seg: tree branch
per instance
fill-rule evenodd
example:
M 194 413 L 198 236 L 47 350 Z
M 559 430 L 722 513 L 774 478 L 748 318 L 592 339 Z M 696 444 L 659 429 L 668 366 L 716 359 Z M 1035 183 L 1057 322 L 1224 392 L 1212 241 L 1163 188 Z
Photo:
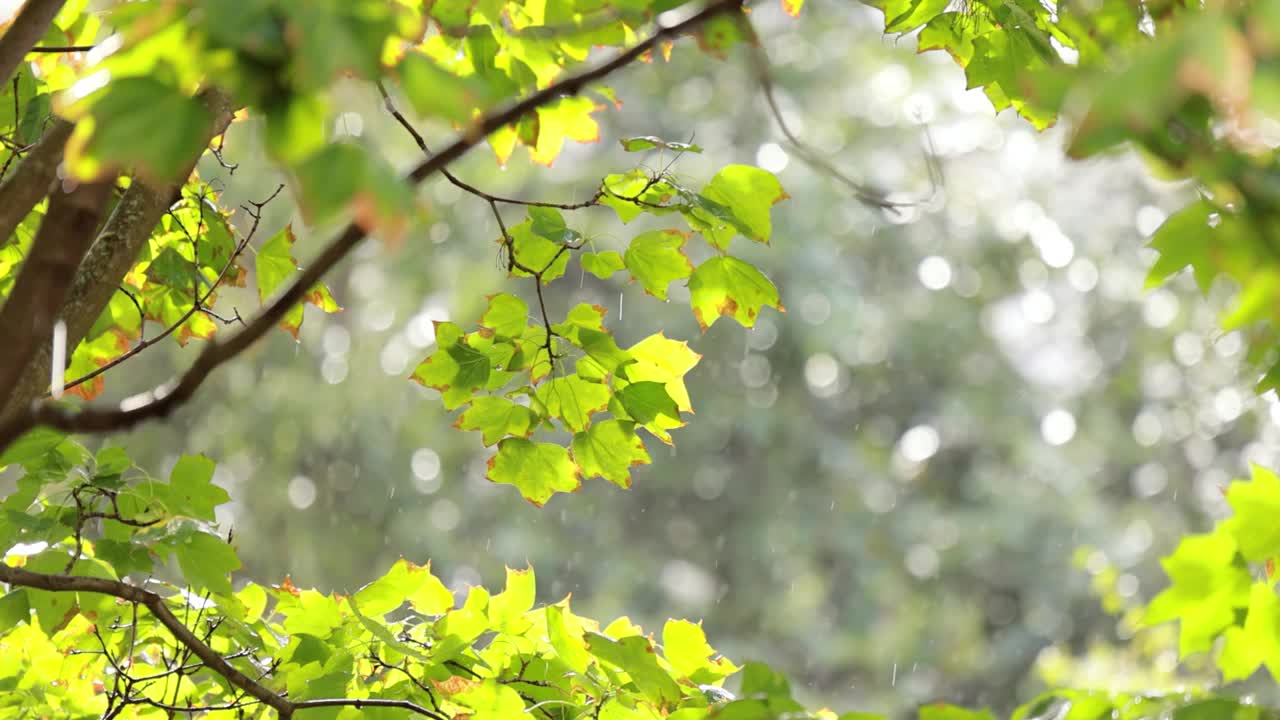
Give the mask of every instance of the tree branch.
M 155 227 L 198 161 L 197 156 L 184 168 L 179 182 L 157 187 L 136 177 L 119 201 L 79 267 L 61 313 L 66 323 L 68 356 L 85 337 L 118 289 L 123 278 L 136 261 Z M 40 345 L 16 384 L 0 384 L 0 388 L 11 388 L 7 398 L 0 401 L 0 418 L 13 416 L 44 395 L 49 385 L 51 354 L 48 345 Z M 213 119 L 204 141 L 205 146 L 228 126 L 235 111 L 231 98 L 219 90 L 211 88 L 202 92 L 201 97 Z
M 75 271 L 88 249 L 90 241 L 101 219 L 114 182 L 112 178 L 106 181 L 85 184 L 69 188 L 61 186 L 52 193 L 49 205 L 11 292 L 0 311 L 0 336 L 6 343 L 5 355 L 0 359 L 0 388 L 13 387 L 39 346 L 47 345 L 57 314 L 65 299 Z
M 446 720 L 446 716 L 407 700 L 376 698 L 335 698 L 300 701 L 292 703 L 294 711 L 315 708 L 338 707 L 352 707 L 358 709 L 378 707 L 402 709 L 437 720 Z
M 35 145 L 16 167 L 12 175 L 7 176 L 0 185 L 0 244 L 7 243 L 20 223 L 49 191 L 63 157 L 63 151 L 75 125 L 59 118 L 43 135 Z
M 252 319 L 244 329 L 225 341 L 212 340 L 188 370 L 179 378 L 153 391 L 153 399 L 138 407 L 114 410 L 91 408 L 72 410 L 49 402 L 25 408 L 0 421 L 0 451 L 24 432 L 41 424 L 69 432 L 109 432 L 128 428 L 147 420 L 166 416 L 187 401 L 215 368 L 238 355 L 273 328 L 293 306 L 297 304 L 323 276 L 349 254 L 366 237 L 366 231 L 353 222 L 322 251 L 284 292 Z M 710 19 L 726 12 L 742 12 L 742 0 L 715 0 L 697 13 L 676 24 L 660 28 L 648 38 L 607 62 L 553 84 L 502 111 L 480 118 L 460 138 L 417 166 L 406 178 L 414 186 L 452 163 L 490 134 L 557 99 L 578 94 L 587 86 L 636 61 L 664 40 L 691 31 Z
M 282 718 L 290 718 L 294 704 L 238 670 L 217 652 L 199 638 L 180 620 L 174 615 L 160 595 L 121 581 L 95 577 L 42 574 L 0 563 L 0 581 L 14 585 L 56 592 L 89 592 L 112 596 L 146 607 L 152 614 L 181 644 L 187 648 L 209 668 L 225 678 L 234 686 L 278 711 Z
M 0 83 L 7 83 L 27 54 L 44 35 L 50 25 L 64 4 L 66 0 L 28 0 L 6 32 L 0 38 Z

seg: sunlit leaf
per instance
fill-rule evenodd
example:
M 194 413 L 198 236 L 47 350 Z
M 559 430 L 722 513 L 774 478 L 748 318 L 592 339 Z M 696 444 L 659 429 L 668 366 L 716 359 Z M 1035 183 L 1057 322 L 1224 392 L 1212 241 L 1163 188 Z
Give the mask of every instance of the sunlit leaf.
M 485 445 L 493 445 L 506 436 L 528 437 L 538 422 L 538 415 L 530 409 L 505 398 L 482 396 L 475 399 L 472 404 L 458 419 L 455 426 L 463 430 L 481 430 Z
M 507 438 L 499 443 L 497 452 L 488 462 L 488 479 L 496 483 L 514 485 L 526 499 L 535 505 L 541 506 L 557 492 L 575 492 L 580 485 L 577 465 L 572 461 L 566 448 L 548 443 L 537 443 L 521 438 Z
M 651 461 L 642 440 L 635 434 L 631 423 L 618 420 L 607 420 L 592 425 L 588 430 L 576 434 L 572 441 L 572 456 L 586 477 L 602 477 L 624 488 L 631 485 L 630 469 L 634 466 L 647 464 Z
M 702 153 L 702 148 L 696 144 L 667 141 L 654 136 L 643 136 L 620 139 L 620 143 L 626 152 L 637 152 L 658 149 L 670 150 L 677 153 L 684 152 Z
M 575 374 L 554 378 L 537 387 L 537 398 L 546 408 L 549 415 L 562 421 L 568 430 L 575 432 L 583 431 L 590 423 L 591 416 L 606 409 L 611 394 L 608 387 L 602 384 L 588 381 Z
M 667 299 L 667 288 L 671 282 L 689 277 L 693 272 L 693 265 L 682 249 L 687 238 L 685 234 L 674 230 L 647 231 L 632 239 L 625 253 L 624 262 L 628 270 L 644 287 L 647 292 L 662 300 Z
M 658 706 L 674 704 L 681 695 L 679 687 L 669 673 L 659 665 L 655 651 L 650 640 L 641 636 L 625 637 L 615 640 L 605 635 L 587 632 L 587 642 L 590 653 L 605 662 L 627 673 L 645 695 Z
M 1155 624 L 1177 619 L 1180 623 L 1179 649 L 1182 655 L 1207 650 L 1218 633 L 1233 623 L 1236 608 L 1248 607 L 1251 579 L 1245 563 L 1237 561 L 1238 546 L 1226 532 L 1184 537 L 1175 551 L 1160 561 L 1173 584 L 1151 600 L 1143 619 L 1145 623 Z
M 745 327 L 753 326 L 761 308 L 767 306 L 783 311 L 776 286 L 754 267 L 739 259 L 725 256 L 708 259 L 692 273 L 689 283 L 693 313 L 700 327 L 705 331 L 721 317 L 731 317 Z
M 579 257 L 584 270 L 601 279 L 606 279 L 624 268 L 624 262 L 622 257 L 617 251 L 606 251 L 597 253 L 584 253 Z
M 130 77 L 111 80 L 99 91 L 65 109 L 66 116 L 79 121 L 67 148 L 67 166 L 81 179 L 102 178 L 112 169 L 123 170 L 133 169 L 154 182 L 162 184 L 184 179 L 179 177 L 184 167 L 198 157 L 206 144 L 212 118 L 200 100 L 158 79 L 150 77 Z

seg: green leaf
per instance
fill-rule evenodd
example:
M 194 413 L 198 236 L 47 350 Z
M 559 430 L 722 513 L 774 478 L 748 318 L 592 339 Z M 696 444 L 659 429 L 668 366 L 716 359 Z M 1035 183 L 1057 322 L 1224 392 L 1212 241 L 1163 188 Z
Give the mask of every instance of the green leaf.
M 185 581 L 198 590 L 208 590 L 217 594 L 228 595 L 232 592 L 230 573 L 240 568 L 241 563 L 234 549 L 222 539 L 211 534 L 186 526 L 167 541 L 177 559 Z
M 549 640 L 561 660 L 578 674 L 585 674 L 591 661 L 583 636 L 582 620 L 570 611 L 567 599 L 561 604 L 547 606 L 545 610 Z
M 974 53 L 973 40 L 991 29 L 991 21 L 986 15 L 979 13 L 969 14 L 953 11 L 940 14 L 928 22 L 918 35 L 918 52 L 922 53 L 931 50 L 944 50 L 950 54 L 961 67 L 966 67 Z
M 284 103 L 276 103 L 267 107 L 265 134 L 267 147 L 273 156 L 284 163 L 295 164 L 320 151 L 326 146 L 327 138 L 328 104 L 324 97 L 315 93 L 290 95 Z
M 727 58 L 730 50 L 748 39 L 737 19 L 727 15 L 717 15 L 704 22 L 694 33 L 698 40 L 699 47 L 707 54 L 721 59 Z
M 360 605 L 364 612 L 376 616 L 384 615 L 398 608 L 407 601 L 418 612 L 429 615 L 440 615 L 452 609 L 454 604 L 453 595 L 431 571 L 430 564 L 420 566 L 400 558 L 385 575 L 360 589 L 353 597 Z
M 200 100 L 157 78 L 146 76 L 113 78 L 101 89 L 66 109 L 67 118 L 79 121 L 66 149 L 66 163 L 73 173 L 81 179 L 102 178 L 113 170 L 127 170 L 131 168 L 156 185 L 163 186 L 186 178 L 179 177 L 186 165 L 201 154 L 205 146 L 212 118 Z
M 230 501 L 230 497 L 226 490 L 211 483 L 215 466 L 213 461 L 202 455 L 193 456 L 188 455 L 180 458 L 170 474 L 169 510 L 173 513 L 211 522 L 215 521 L 215 507 Z
M 709 259 L 695 270 L 689 282 L 693 312 L 700 327 L 705 331 L 722 316 L 731 317 L 745 327 L 753 327 L 761 307 L 768 306 L 785 312 L 780 302 L 777 288 L 755 267 L 739 259 L 725 256 Z
M 265 304 L 296 274 L 298 265 L 291 253 L 296 237 L 290 224 L 281 229 L 260 248 L 256 254 L 255 276 L 260 301 Z M 329 313 L 341 311 L 324 283 L 318 283 L 304 298 L 304 302 L 309 302 Z M 279 324 L 297 339 L 304 316 L 301 302 L 289 310 Z
M 919 720 L 996 720 L 990 711 L 985 709 L 979 710 L 972 710 L 942 703 L 933 703 L 921 707 L 918 714 Z
M 472 404 L 455 422 L 455 427 L 464 430 L 481 430 L 484 445 L 492 445 L 507 436 L 529 437 L 539 420 L 538 415 L 529 408 L 518 404 L 506 398 L 483 396 L 475 399 Z
M 779 711 L 796 711 L 801 707 L 792 699 L 790 685 L 785 676 L 762 663 L 756 662 L 748 662 L 743 665 L 740 693 L 744 699 L 757 699 L 765 701 L 770 709 L 776 711 L 768 716 L 770 717 Z
M 900 1 L 890 2 L 885 5 L 886 18 L 885 33 L 905 33 L 915 29 L 931 21 L 948 7 L 950 0 L 909 0 L 905 3 Z
M 287 633 L 300 636 L 308 636 L 322 640 L 328 637 L 343 624 L 342 606 L 333 598 L 313 590 L 294 591 L 294 592 L 276 592 L 277 601 L 275 611 L 284 616 L 282 626 Z
M 471 720 L 507 720 L 527 715 L 524 701 L 516 690 L 491 678 L 490 677 L 468 687 L 450 698 L 451 702 L 456 702 L 471 710 L 469 714 Z
M 607 313 L 607 309 L 599 305 L 589 305 L 584 303 L 575 306 L 566 316 L 566 322 L 553 326 L 554 331 L 568 338 L 574 342 L 578 342 L 578 334 L 582 329 L 586 329 L 601 332 L 605 332 L 604 317 Z
M 96 454 L 94 463 L 98 475 L 119 475 L 134 465 L 124 448 L 116 446 L 101 448 Z
M 0 637 L 6 633 L 18 623 L 31 623 L 31 610 L 28 600 L 27 590 L 23 588 L 16 588 L 0 597 Z
M 1271 582 L 1256 582 L 1252 584 L 1247 612 L 1243 627 L 1232 625 L 1224 632 L 1225 643 L 1216 661 L 1226 681 L 1242 680 L 1252 675 L 1259 665 L 1265 663 L 1273 677 L 1280 677 L 1280 600 Z
M 0 456 L 0 467 L 15 464 L 25 464 L 39 459 L 59 445 L 66 437 L 65 433 L 45 427 L 38 427 L 25 433 L 7 447 Z
M 168 246 L 148 264 L 146 275 L 148 280 L 171 285 L 179 288 L 190 289 L 196 281 L 196 269 L 189 258 L 185 257 L 173 246 Z
M 633 382 L 652 381 L 663 383 L 664 387 L 681 412 L 694 412 L 683 378 L 701 360 L 701 355 L 689 349 L 687 342 L 669 339 L 659 332 L 644 339 L 629 348 L 628 353 L 636 362 L 627 368 L 627 378 Z
M 517 338 L 522 336 L 528 324 L 529 308 L 525 301 L 513 295 L 505 293 L 499 293 L 489 297 L 489 306 L 480 319 L 480 325 L 492 331 L 494 335 L 504 338 Z
M 623 174 L 612 174 L 605 177 L 602 184 L 602 203 L 613 208 L 623 223 L 627 223 L 645 212 L 654 212 L 657 206 L 661 206 L 675 194 L 674 188 L 667 183 L 649 177 L 643 171 L 636 169 Z
M 488 612 L 489 594 L 483 587 L 472 587 L 462 607 L 449 611 L 436 621 L 434 628 L 435 634 L 440 640 L 432 649 L 433 658 L 440 662 L 450 659 L 469 646 L 489 628 Z
M 697 221 L 691 221 L 691 227 L 704 233 L 711 245 L 725 251 L 735 232 L 757 242 L 767 244 L 771 236 L 770 207 L 788 198 L 775 176 L 767 171 L 747 165 L 730 165 L 719 171 L 697 196 L 691 198 L 695 203 L 693 214 Z
M 686 152 L 700 153 L 704 150 L 696 144 L 677 142 L 670 142 L 654 136 L 641 136 L 621 139 L 620 142 L 624 150 L 628 152 L 636 152 L 657 149 L 664 149 L 679 153 Z
M 675 230 L 661 230 L 642 233 L 632 240 L 626 251 L 624 262 L 629 271 L 643 286 L 648 293 L 662 300 L 667 300 L 667 288 L 671 282 L 690 277 L 695 268 L 682 250 L 688 235 Z
M 685 620 L 672 620 L 667 621 L 664 626 L 662 640 L 664 657 L 680 675 L 695 683 L 704 684 L 716 684 L 739 669 L 725 658 L 719 656 L 707 641 L 701 625 Z
M 1146 287 L 1154 287 L 1188 266 L 1192 268 L 1196 282 L 1202 293 L 1208 293 L 1218 273 L 1233 269 L 1234 263 L 1228 264 L 1222 262 L 1240 254 L 1240 240 L 1234 229 L 1234 220 L 1229 216 L 1225 217 L 1207 201 L 1202 200 L 1191 204 L 1168 218 L 1154 233 L 1148 246 L 1160 254 L 1147 275 Z M 1220 226 L 1225 222 L 1227 227 Z
M 416 367 L 411 378 L 423 385 L 441 391 L 445 409 L 453 410 L 472 398 L 477 390 L 485 387 L 490 378 L 491 361 L 484 353 L 472 348 L 463 341 L 461 328 L 452 323 L 440 322 L 436 324 L 437 350 Z
M 555 103 L 537 108 L 538 132 L 537 141 L 530 155 L 535 162 L 550 166 L 559 153 L 565 140 L 569 139 L 582 143 L 598 142 L 600 135 L 599 126 L 591 114 L 598 108 L 591 99 L 584 97 L 565 97 Z
M 618 347 L 613 336 L 606 331 L 599 331 L 586 328 L 580 328 L 573 334 L 571 342 L 579 347 L 586 353 L 587 357 L 579 360 L 576 369 L 579 376 L 592 382 L 602 382 L 609 374 L 617 374 L 621 377 L 626 377 L 626 368 L 634 362 L 629 353 Z
M 571 232 L 561 226 L 559 231 L 548 225 L 535 225 L 534 220 L 528 220 L 510 228 L 508 232 L 511 238 L 511 247 L 517 264 L 512 270 L 512 275 L 518 277 L 531 277 L 532 273 L 540 273 L 544 284 L 563 275 L 568 263 L 570 253 L 565 243 L 576 239 Z M 548 234 L 557 239 L 551 239 Z
M 355 595 L 348 599 L 349 607 L 361 624 L 372 634 L 387 646 L 404 655 L 418 660 L 422 662 L 432 662 L 431 657 L 410 645 L 401 641 L 386 624 L 368 616 L 360 609 L 359 601 Z
M 461 77 L 450 72 L 420 53 L 408 53 L 398 67 L 402 88 L 417 112 L 422 115 L 440 117 L 456 124 L 470 123 L 478 113 L 483 113 L 502 101 L 504 93 L 476 75 Z
M 576 434 L 572 441 L 572 455 L 586 477 L 601 477 L 623 488 L 631 487 L 630 467 L 651 463 L 651 459 L 640 437 L 635 434 L 632 423 L 612 419 L 593 424 L 587 431 Z
M 580 260 L 584 270 L 601 279 L 606 279 L 624 268 L 624 262 L 622 257 L 617 251 L 606 251 L 597 253 L 581 253 Z
M 533 607 L 536 594 L 536 581 L 532 567 L 521 570 L 506 567 L 506 586 L 503 592 L 491 597 L 489 602 L 488 611 L 491 627 L 501 632 L 522 633 L 531 625 L 525 616 Z
M 297 261 L 291 256 L 291 247 L 296 240 L 291 225 L 286 225 L 260 248 L 256 255 L 255 275 L 260 301 L 265 304 L 297 269 Z M 296 337 L 296 331 L 301 322 L 301 312 L 294 318 L 282 320 L 282 325 L 289 329 Z
M 475 5 L 475 0 L 434 0 L 429 6 L 430 17 L 437 22 L 442 32 L 446 34 L 459 37 L 465 35 L 471 20 L 471 12 Z
M 626 637 L 616 640 L 601 634 L 588 632 L 586 636 L 589 653 L 601 660 L 627 673 L 642 693 L 658 706 L 674 706 L 681 697 L 680 688 L 670 674 L 659 665 L 656 653 L 649 639 L 641 636 Z
M 1172 582 L 1171 586 L 1156 596 L 1147 607 L 1143 622 L 1152 625 L 1176 619 L 1180 621 L 1180 653 L 1184 655 L 1208 650 L 1217 634 L 1234 622 L 1236 609 L 1249 605 L 1251 580 L 1247 567 L 1238 558 L 1238 548 L 1229 534 L 1220 530 L 1212 534 L 1185 536 L 1174 552 L 1160 561 Z
M 1280 515 L 1280 477 L 1271 471 L 1255 464 L 1252 468 L 1252 482 L 1237 481 L 1230 484 L 1226 496 L 1235 514 L 1228 526 L 1240 552 L 1247 561 L 1259 562 L 1280 554 L 1280 523 L 1276 523 Z
M 608 387 L 602 384 L 590 382 L 575 374 L 552 379 L 539 385 L 536 390 L 536 396 L 546 409 L 549 416 L 560 419 L 568 430 L 579 433 L 588 427 L 592 415 L 607 408 L 611 394 Z
M 663 415 L 682 424 L 678 406 L 662 383 L 650 381 L 632 382 L 617 393 L 617 397 L 630 416 L 641 424 L 648 425 Z
M 291 22 L 303 30 L 289 34 L 286 41 L 291 47 L 293 60 L 291 68 L 294 81 L 304 89 L 324 89 L 341 77 L 351 75 L 365 79 L 375 79 L 381 71 L 380 60 L 384 46 L 401 24 L 400 14 L 405 11 L 399 3 L 379 2 L 367 0 L 348 0 L 336 5 L 306 3 L 290 6 L 288 11 Z
M 339 142 L 327 145 L 298 164 L 295 170 L 301 189 L 299 203 L 305 219 L 312 225 L 327 222 L 344 210 L 350 209 L 354 222 L 367 232 L 377 232 L 390 242 L 398 242 L 407 228 L 414 205 L 413 194 L 409 187 L 388 164 L 369 150 L 350 142 Z
M 557 492 L 575 492 L 580 486 L 578 468 L 570 457 L 567 449 L 550 443 L 537 443 L 521 438 L 507 438 L 499 443 L 497 452 L 488 462 L 487 478 L 496 483 L 514 485 L 528 501 L 540 507 Z

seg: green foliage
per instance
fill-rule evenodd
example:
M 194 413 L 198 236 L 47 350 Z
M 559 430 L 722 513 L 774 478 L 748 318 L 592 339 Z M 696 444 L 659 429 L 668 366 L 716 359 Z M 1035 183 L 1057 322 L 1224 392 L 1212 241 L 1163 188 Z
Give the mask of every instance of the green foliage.
M 328 708 L 308 709 L 307 717 L 406 717 L 409 710 L 432 717 L 513 717 L 545 706 L 551 718 L 571 718 L 586 712 L 606 717 L 737 717 L 768 718 L 781 709 L 798 710 L 784 682 L 752 679 L 773 671 L 749 664 L 741 702 L 727 702 L 721 684 L 739 669 L 709 646 L 700 626 L 683 619 L 666 622 L 659 643 L 623 617 L 606 626 L 571 612 L 569 599 L 538 607 L 533 570 L 508 570 L 506 590 L 495 595 L 472 587 L 461 604 L 429 568 L 403 559 L 350 596 L 299 589 L 286 578 L 278 584 L 230 583 L 239 562 L 235 548 L 219 530 L 213 512 L 230 498 L 210 481 L 215 466 L 205 457 L 181 457 L 166 483 L 144 474 L 116 447 L 93 455 L 65 438 L 21 461 L 20 493 L 9 497 L 0 529 L 9 547 L 21 542 L 29 554 L 9 554 L 6 565 L 51 577 L 102 578 L 118 589 L 122 575 L 174 576 L 173 558 L 181 584 L 154 579 L 150 584 L 172 617 L 189 618 L 200 642 L 229 659 L 233 668 L 258 677 L 263 688 L 305 708 L 308 701 L 351 699 Z M 44 713 L 72 711 L 74 716 L 127 712 L 125 717 L 164 717 L 172 706 L 210 718 L 260 715 L 264 704 L 229 684 L 227 676 L 200 662 L 187 645 L 174 648 L 172 630 L 152 609 L 133 607 L 99 591 L 68 592 L 17 586 L 0 599 L 0 681 L 8 688 L 0 700 L 0 712 Z M 512 462 L 572 468 L 564 448 L 508 438 Z M 515 470 L 513 482 L 534 482 L 541 469 Z
M 1249 328 L 1251 359 L 1269 369 L 1259 385 L 1259 393 L 1280 386 L 1280 345 L 1275 334 L 1280 295 L 1277 279 L 1276 233 L 1280 225 L 1276 143 L 1257 140 L 1251 128 L 1273 124 L 1280 115 L 1280 46 L 1271 30 L 1278 6 L 1273 0 L 1236 6 L 1204 8 L 1166 1 L 1144 6 L 1109 0 L 1088 5 L 1058 6 L 1002 0 L 980 0 L 955 11 L 953 4 L 922 0 L 876 0 L 870 4 L 884 11 L 886 32 L 905 33 L 919 29 L 918 51 L 945 50 L 964 68 L 969 87 L 981 87 L 998 111 L 1010 106 L 1040 129 L 1063 117 L 1070 125 L 1069 153 L 1076 157 L 1092 156 L 1124 146 L 1139 151 L 1158 176 L 1194 180 L 1203 197 L 1168 219 L 1152 238 L 1151 247 L 1161 253 L 1149 277 L 1155 283 L 1189 266 L 1204 293 L 1221 277 L 1239 287 L 1237 306 L 1222 319 L 1225 328 Z
M 1217 524 L 1211 533 L 1185 537 L 1175 551 L 1162 562 L 1173 584 L 1155 597 L 1147 607 L 1143 619 L 1148 625 L 1177 620 L 1180 626 L 1180 655 L 1211 651 L 1219 638 L 1223 641 L 1214 661 L 1227 681 L 1246 678 L 1263 665 L 1277 678 L 1280 674 L 1280 602 L 1276 594 L 1275 562 L 1280 553 L 1280 535 L 1276 534 L 1273 510 L 1280 498 L 1280 479 L 1270 470 L 1254 466 L 1252 480 L 1232 482 L 1226 495 L 1236 514 Z
M 175 3 L 65 4 L 45 40 L 102 45 L 102 53 L 60 52 L 30 60 L 0 95 L 4 172 L 44 136 L 56 115 L 75 126 L 65 149 L 62 185 L 117 178 L 124 193 L 149 186 L 152 206 L 169 200 L 122 276 L 106 283 L 114 296 L 72 343 L 65 381 L 85 401 L 104 390 L 99 371 L 151 345 L 144 326 L 155 322 L 180 343 L 219 337 L 217 291 L 253 281 L 266 311 L 284 295 L 280 324 L 297 339 L 308 302 L 329 313 L 342 309 L 326 286 L 299 270 L 292 225 L 263 242 L 255 237 L 266 201 L 245 207 L 250 229 L 238 234 L 217 188 L 190 171 L 231 122 L 261 122 L 264 144 L 308 227 L 352 223 L 317 259 L 330 268 L 368 233 L 395 246 L 428 214 L 413 186 L 483 140 L 502 164 L 522 145 L 535 163 L 553 164 L 566 143 L 601 140 L 596 97 L 619 102 L 598 74 L 573 76 L 595 47 L 627 49 L 617 60 L 670 54 L 675 32 L 653 22 L 683 2 L 321 2 Z M 502 594 L 471 587 L 461 607 L 431 569 L 403 560 L 352 596 L 232 581 L 242 562 L 215 511 L 229 500 L 206 457 L 182 457 L 165 481 L 148 476 L 116 448 L 93 454 L 60 433 L 38 428 L 3 448 L 0 464 L 21 465 L 0 517 L 7 594 L 0 598 L 0 705 L 12 714 L 159 717 L 185 712 L 234 717 L 272 707 L 286 718 L 298 709 L 330 717 L 510 717 L 537 712 L 549 718 L 808 718 L 783 676 L 758 663 L 743 666 L 740 701 L 715 690 L 739 668 L 715 652 L 695 622 L 669 620 L 658 644 L 624 617 L 606 626 L 572 614 L 568 601 L 537 608 L 533 571 L 510 571 Z M 772 207 L 788 197 L 772 172 L 744 165 L 722 167 L 698 190 L 671 173 L 621 158 L 587 202 L 562 204 L 504 199 L 447 178 L 493 211 L 500 259 L 519 289 L 493 294 L 473 331 L 448 321 L 435 324 L 435 348 L 411 373 L 492 450 L 486 476 L 539 506 L 595 477 L 629 488 L 633 467 L 650 463 L 645 434 L 669 445 L 694 411 L 684 379 L 701 358 L 661 332 L 620 347 L 601 307 L 583 303 L 562 314 L 548 309 L 545 293 L 574 263 L 601 280 L 623 271 L 661 301 L 683 280 L 693 318 L 704 332 L 725 316 L 753 328 L 765 306 L 783 312 L 779 290 L 762 270 L 729 252 L 736 237 L 766 245 L 773 241 Z M 998 109 L 1011 107 L 1040 129 L 1063 117 L 1072 122 L 1069 152 L 1082 158 L 1125 145 L 1139 150 L 1164 175 L 1195 180 L 1204 197 L 1165 222 L 1154 238 L 1153 283 L 1191 266 L 1202 292 L 1226 276 L 1241 289 L 1224 325 L 1250 329 L 1254 360 L 1271 367 L 1259 389 L 1280 388 L 1276 327 L 1280 295 L 1274 236 L 1280 224 L 1275 148 L 1250 130 L 1280 111 L 1280 9 L 1275 0 L 1229 6 L 1107 1 L 1069 6 L 1010 0 L 878 0 L 889 33 L 918 32 L 919 50 L 946 49 Z M 1236 515 L 1208 534 L 1187 538 L 1164 563 L 1173 585 L 1150 602 L 1146 622 L 1179 621 L 1181 653 L 1208 652 L 1221 637 L 1217 665 L 1229 680 L 1280 667 L 1280 609 L 1274 585 L 1280 479 L 1262 469 L 1227 492 Z M 331 134 L 349 84 L 376 90 L 425 153 L 428 143 L 396 107 L 390 86 L 424 119 L 450 124 L 461 138 L 405 180 L 375 141 Z M 1038 699 L 1014 720 L 1060 711 L 1078 718 L 1264 716 L 1270 712 L 1219 698 L 1108 697 L 1065 692 Z M 719 13 L 685 29 L 711 57 L 756 46 L 758 38 L 741 9 L 721 3 Z M 0 248 L 0 292 L 12 293 L 48 207 L 35 202 Z M 646 227 L 620 247 L 600 249 L 576 215 L 603 206 Z M 620 139 L 622 152 L 700 153 L 703 147 L 648 135 Z M 991 713 L 929 705 L 921 720 L 989 720 Z M 502 211 L 524 206 L 525 219 L 508 227 Z M 113 197 L 121 221 L 137 209 Z

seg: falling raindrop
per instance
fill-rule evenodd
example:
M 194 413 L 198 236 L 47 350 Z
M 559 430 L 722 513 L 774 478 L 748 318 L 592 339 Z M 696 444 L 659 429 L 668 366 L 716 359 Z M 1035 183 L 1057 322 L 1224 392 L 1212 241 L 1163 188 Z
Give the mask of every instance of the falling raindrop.
M 55 324 L 53 330 L 51 354 L 51 394 L 54 399 L 60 399 L 63 394 L 65 378 L 66 350 L 66 323 L 62 320 L 58 320 Z

